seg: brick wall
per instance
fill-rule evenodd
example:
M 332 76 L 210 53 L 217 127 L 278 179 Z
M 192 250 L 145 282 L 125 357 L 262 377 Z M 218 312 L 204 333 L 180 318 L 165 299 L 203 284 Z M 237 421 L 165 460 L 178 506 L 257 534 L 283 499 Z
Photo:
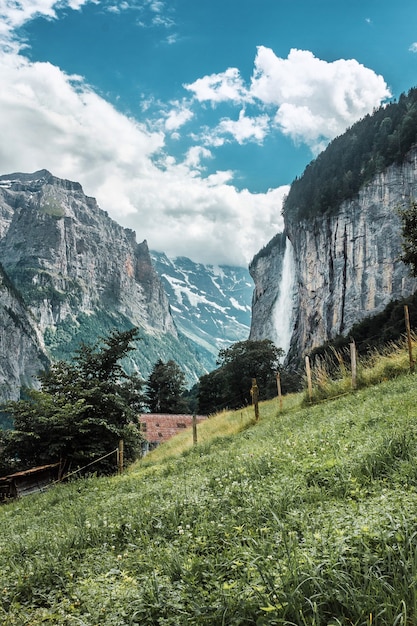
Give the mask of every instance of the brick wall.
M 145 413 L 140 415 L 139 419 L 143 435 L 148 442 L 153 446 L 165 441 L 187 428 L 192 427 L 193 416 L 186 414 L 175 415 L 169 414 L 149 414 Z M 197 416 L 197 423 L 207 419 L 206 416 Z

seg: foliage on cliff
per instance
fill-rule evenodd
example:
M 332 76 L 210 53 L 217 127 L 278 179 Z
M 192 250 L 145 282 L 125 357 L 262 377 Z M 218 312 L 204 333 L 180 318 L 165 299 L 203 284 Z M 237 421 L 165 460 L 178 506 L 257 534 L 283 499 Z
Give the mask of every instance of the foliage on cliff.
M 402 224 L 403 244 L 402 242 L 403 251 L 401 259 L 406 264 L 410 266 L 410 269 L 413 276 L 417 276 L 417 202 L 412 202 L 409 206 L 402 209 L 399 212 Z
M 375 175 L 394 163 L 400 164 L 412 146 L 417 140 L 417 88 L 413 88 L 406 94 L 402 94 L 398 101 L 385 105 L 356 123 L 342 135 L 334 139 L 324 151 L 308 165 L 302 176 L 293 182 L 284 204 L 284 214 L 287 219 L 295 220 L 335 212 L 343 201 L 353 198 L 364 184 L 371 180 Z
M 283 231 L 275 235 L 253 258 L 249 266 L 249 272 L 252 266 L 254 266 L 259 259 L 264 257 L 268 257 L 273 249 L 276 248 L 284 255 L 286 244 L 286 235 Z

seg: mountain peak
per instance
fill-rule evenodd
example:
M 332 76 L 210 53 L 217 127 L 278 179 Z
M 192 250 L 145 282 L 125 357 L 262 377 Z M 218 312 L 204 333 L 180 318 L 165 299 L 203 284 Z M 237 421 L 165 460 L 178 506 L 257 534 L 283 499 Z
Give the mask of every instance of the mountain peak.
M 37 191 L 47 184 L 52 184 L 69 190 L 82 191 L 82 187 L 80 183 L 71 181 L 54 176 L 52 173 L 45 169 L 41 169 L 32 173 L 15 172 L 10 174 L 0 175 L 0 188 L 12 189 L 16 191 L 20 190 L 25 191 Z

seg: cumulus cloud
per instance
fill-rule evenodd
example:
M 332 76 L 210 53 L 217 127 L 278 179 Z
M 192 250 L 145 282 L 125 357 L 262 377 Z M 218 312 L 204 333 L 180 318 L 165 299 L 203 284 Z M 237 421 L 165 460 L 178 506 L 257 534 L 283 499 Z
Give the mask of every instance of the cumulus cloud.
M 63 8 L 67 7 L 76 10 L 80 9 L 83 5 L 89 2 L 97 2 L 97 0 L 61 0 L 61 3 L 56 0 L 0 0 L 0 36 L 2 44 L 16 42 L 14 35 L 15 29 L 21 26 L 35 17 L 40 16 L 49 19 L 54 19 L 57 17 L 56 8 Z
M 253 140 L 258 142 L 262 142 L 268 132 L 269 118 L 267 115 L 263 115 L 255 117 L 249 117 L 245 115 L 245 111 L 242 109 L 239 114 L 239 118 L 237 121 L 229 119 L 225 119 L 221 121 L 218 127 L 217 132 L 220 136 L 230 134 L 239 144 L 243 144 L 249 140 Z
M 228 140 L 243 144 L 249 141 L 261 142 L 274 129 L 316 148 L 378 104 L 389 94 L 383 79 L 354 61 L 323 62 L 307 51 L 292 51 L 287 59 L 280 59 L 269 48 L 258 48 L 252 82 L 246 86 L 237 68 L 203 77 L 185 86 L 189 99 L 172 103 L 163 110 L 157 124 L 151 126 L 123 115 L 88 86 L 83 77 L 66 74 L 51 63 L 33 63 L 24 57 L 21 42 L 14 39 L 15 29 L 38 15 L 55 20 L 57 7 L 79 9 L 90 0 L 0 0 L 0 152 L 0 172 L 31 171 L 46 168 L 58 176 L 79 181 L 87 194 L 95 196 L 101 206 L 118 222 L 135 230 L 139 240 L 146 238 L 150 246 L 172 256 L 185 255 L 202 262 L 244 264 L 283 227 L 281 209 L 287 186 L 256 194 L 234 187 L 232 171 L 218 171 L 206 176 L 204 164 L 213 159 L 213 150 Z M 167 136 L 174 137 L 195 114 L 195 107 L 208 104 L 236 108 L 236 115 L 222 116 L 215 127 L 202 127 L 201 138 L 194 135 L 184 157 L 177 160 L 167 152 Z M 159 0 L 129 1 L 107 3 L 106 7 L 120 9 L 147 7 L 157 18 L 165 5 Z M 143 115 L 149 115 L 152 104 L 143 102 Z
M 8 88 L 0 91 L 0 172 L 7 173 L 47 168 L 56 175 L 81 182 L 86 193 L 96 197 L 101 207 L 119 222 L 136 230 L 138 239 L 146 238 L 150 246 L 173 255 L 186 255 L 199 261 L 244 264 L 282 227 L 281 206 L 283 193 L 280 189 L 258 195 L 235 189 L 231 183 L 232 173 L 222 172 L 203 178 L 201 161 L 212 156 L 208 149 L 196 146 L 188 152 L 182 163 L 164 154 L 164 133 L 149 132 L 145 126 L 121 114 L 111 105 L 95 93 L 77 76 L 69 76 L 50 63 L 32 63 L 20 55 L 2 53 L 0 57 L 0 82 Z
M 282 132 L 297 142 L 305 142 L 316 154 L 332 139 L 380 104 L 391 95 L 383 77 L 354 60 L 340 60 L 329 62 L 316 58 L 311 51 L 292 49 L 287 58 L 280 58 L 269 48 L 259 45 L 254 62 L 254 70 L 250 85 L 246 87 L 237 68 L 229 68 L 224 72 L 203 77 L 185 86 L 198 102 L 209 102 L 214 106 L 225 101 L 241 106 L 247 103 L 255 104 L 265 112 L 252 118 L 241 112 L 238 121 L 220 120 L 217 128 L 211 133 L 204 132 L 211 145 L 223 143 L 219 139 L 225 133 L 229 133 L 240 143 L 246 140 L 262 141 L 273 124 Z
M 203 77 L 198 79 L 192 83 L 184 85 L 185 89 L 193 93 L 195 98 L 200 102 L 209 101 L 214 104 L 227 101 L 240 102 L 245 99 L 247 92 L 242 78 L 238 69 L 234 68 L 229 68 L 224 72 Z
M 176 131 L 193 118 L 193 113 L 187 105 L 183 105 L 177 102 L 175 102 L 173 107 L 168 114 L 165 121 L 165 129 L 170 132 Z
M 385 99 L 391 95 L 383 77 L 362 65 L 355 60 L 338 60 L 330 63 L 316 58 L 310 51 L 291 49 L 287 59 L 278 58 L 270 48 L 259 46 L 255 62 L 255 68 L 250 91 L 251 95 L 263 103 L 276 107 L 275 121 L 285 133 L 297 141 L 303 141 L 315 150 L 325 141 L 329 140 L 341 133 L 350 125 L 371 111 Z

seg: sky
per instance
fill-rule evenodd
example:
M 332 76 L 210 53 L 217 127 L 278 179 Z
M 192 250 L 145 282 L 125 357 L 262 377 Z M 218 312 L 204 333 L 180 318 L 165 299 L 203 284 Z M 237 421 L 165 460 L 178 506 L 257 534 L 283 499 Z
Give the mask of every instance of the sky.
M 357 120 L 417 85 L 417 2 L 409 0 L 255 0 L 0 0 L 0 174 L 34 171 L 45 168 L 58 177 L 80 182 L 86 194 L 95 197 L 102 209 L 123 226 L 135 229 L 138 242 L 146 239 L 151 249 L 165 252 L 169 257 L 186 256 L 199 263 L 245 265 L 282 227 L 282 203 L 291 183 L 327 144 Z

